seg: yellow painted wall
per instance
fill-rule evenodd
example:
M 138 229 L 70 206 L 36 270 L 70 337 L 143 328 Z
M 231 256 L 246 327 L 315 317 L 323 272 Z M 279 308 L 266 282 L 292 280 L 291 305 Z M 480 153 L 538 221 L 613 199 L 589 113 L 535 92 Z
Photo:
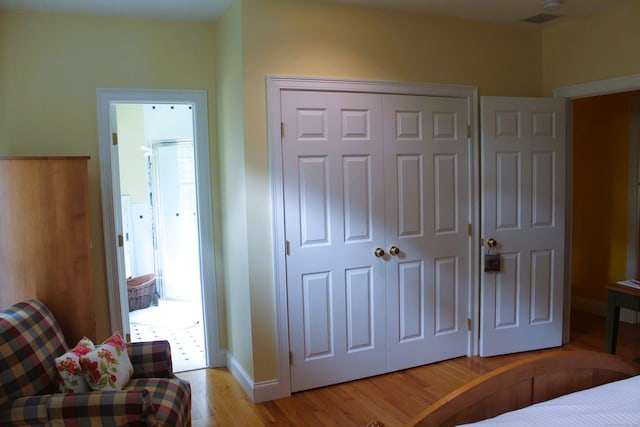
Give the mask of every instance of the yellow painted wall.
M 12 10 L 4 10 L 0 15 L 0 94 L 0 110 L 4 119 L 1 136 L 6 142 L 8 155 L 89 155 L 90 222 L 92 246 L 92 280 L 95 290 L 98 339 L 106 337 L 110 332 L 104 256 L 96 119 L 96 88 L 209 89 L 210 122 L 214 122 L 215 111 L 212 95 L 215 77 L 214 60 L 214 26 L 210 23 L 134 19 Z
M 572 255 L 572 297 L 592 301 L 606 301 L 605 285 L 626 278 L 627 223 L 628 199 L 627 189 L 628 181 L 629 109 L 629 93 L 623 93 L 575 100 L 573 104 L 574 112 L 574 182 Z
M 636 21 L 640 0 L 636 0 L 605 14 L 543 31 L 418 14 L 307 0 L 235 0 L 217 24 L 148 20 L 19 11 L 0 11 L 0 153 L 12 155 L 90 155 L 91 225 L 99 337 L 109 333 L 96 133 L 95 88 L 102 87 L 208 89 L 213 172 L 212 176 L 217 256 L 222 342 L 256 382 L 277 378 L 275 308 L 272 257 L 271 214 L 266 123 L 265 75 L 275 74 L 477 85 L 480 95 L 539 96 L 558 86 L 640 72 L 640 57 L 628 54 L 639 37 Z
M 605 285 L 626 276 L 627 171 L 628 129 L 628 95 L 619 94 L 574 101 L 574 209 L 573 224 L 572 295 L 579 299 L 602 302 L 606 300 Z M 550 96 L 554 88 L 608 79 L 640 73 L 640 55 L 636 55 L 637 43 L 640 38 L 640 0 L 633 0 L 608 11 L 573 22 L 543 30 L 543 79 L 544 93 Z
M 5 103 L 0 102 L 0 156 L 5 156 L 9 154 L 8 143 L 8 138 L 6 135 L 6 125 L 5 118 L 6 114 Z M 6 64 L 0 60 L 0 100 L 4 99 L 6 95 L 6 83 L 2 77 L 5 73 Z M 0 26 L 0 58 L 4 58 L 5 54 L 4 50 L 5 46 L 1 41 L 4 37 L 4 28 Z M 3 19 L 4 11 L 0 9 L 0 23 Z
M 248 237 L 250 242 L 248 250 L 251 314 L 255 380 L 262 381 L 277 377 L 273 276 L 272 259 L 271 213 L 266 126 L 265 76 L 269 74 L 296 75 L 477 85 L 481 95 L 539 96 L 542 92 L 542 39 L 539 31 L 456 19 L 323 2 L 300 0 L 236 0 L 234 4 L 241 4 L 242 18 L 244 132 Z
M 237 2 L 230 6 L 216 24 L 217 56 L 218 54 L 216 87 L 218 111 L 218 138 L 220 189 L 221 219 L 221 238 L 224 243 L 222 251 L 218 252 L 217 261 L 222 267 L 227 333 L 227 349 L 251 377 L 254 373 L 253 364 L 254 353 L 252 344 L 251 309 L 250 299 L 248 251 L 252 241 L 249 237 L 247 227 L 246 174 L 243 117 L 242 55 L 241 4 Z
M 544 91 L 549 96 L 553 88 L 640 73 L 640 57 L 637 53 L 637 46 L 640 39 L 640 0 L 633 0 L 608 11 L 570 23 L 552 27 L 543 31 L 543 63 Z
M 118 104 L 116 108 L 118 139 L 118 150 L 120 177 L 120 188 L 121 194 L 131 196 L 131 203 L 140 203 L 148 203 L 147 176 L 146 160 L 143 153 L 139 148 L 145 144 L 144 129 L 144 112 L 142 104 Z

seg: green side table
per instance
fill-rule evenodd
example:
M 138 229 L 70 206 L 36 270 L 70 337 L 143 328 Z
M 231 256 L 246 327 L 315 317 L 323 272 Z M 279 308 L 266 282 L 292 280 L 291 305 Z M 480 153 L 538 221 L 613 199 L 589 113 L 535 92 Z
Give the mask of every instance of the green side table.
M 617 340 L 620 308 L 625 308 L 640 311 L 640 289 L 633 288 L 617 284 L 612 284 L 607 286 L 608 294 L 608 304 L 606 320 L 605 352 L 615 355 Z

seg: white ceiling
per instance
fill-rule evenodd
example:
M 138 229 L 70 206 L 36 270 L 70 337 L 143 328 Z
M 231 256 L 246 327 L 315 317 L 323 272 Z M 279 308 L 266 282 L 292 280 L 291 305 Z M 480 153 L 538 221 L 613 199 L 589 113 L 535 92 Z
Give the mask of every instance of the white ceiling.
M 550 13 L 564 16 L 544 25 L 550 25 L 593 14 L 631 0 L 562 0 L 561 6 L 555 9 L 545 9 L 543 5 L 545 0 L 314 0 L 318 1 L 329 1 L 420 12 L 493 22 L 510 23 L 521 23 L 522 19 L 542 13 Z M 232 0 L 0 0 L 0 8 L 14 8 L 83 13 L 106 15 L 197 20 L 213 20 L 223 12 Z M 521 25 L 536 25 L 522 23 Z

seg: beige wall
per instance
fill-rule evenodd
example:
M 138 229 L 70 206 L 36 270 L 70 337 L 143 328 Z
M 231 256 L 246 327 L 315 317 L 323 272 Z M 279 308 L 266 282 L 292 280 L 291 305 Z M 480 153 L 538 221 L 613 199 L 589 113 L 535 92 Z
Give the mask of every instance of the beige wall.
M 627 182 L 629 123 L 629 94 L 617 94 L 605 96 L 574 100 L 574 205 L 572 255 L 572 296 L 578 301 L 587 302 L 587 306 L 599 303 L 602 307 L 606 300 L 605 285 L 625 277 L 626 272 L 627 226 Z M 637 55 L 637 42 L 640 38 L 640 0 L 633 0 L 608 11 L 560 26 L 555 26 L 543 31 L 543 81 L 545 95 L 551 95 L 554 88 L 631 75 L 640 73 L 640 55 Z
M 265 75 L 277 74 L 476 85 L 481 95 L 539 96 L 555 87 L 640 71 L 640 56 L 630 54 L 640 33 L 632 16 L 638 16 L 640 0 L 599 16 L 545 30 L 500 25 L 307 0 L 235 0 L 216 24 L 147 20 L 19 11 L 0 11 L 0 153 L 12 155 L 90 155 L 91 222 L 98 336 L 106 336 L 109 327 L 102 229 L 96 129 L 95 92 L 97 87 L 204 89 L 209 91 L 212 173 L 216 242 L 222 343 L 256 382 L 277 378 L 275 308 L 272 258 L 271 213 L 266 122 Z
M 542 92 L 542 42 L 540 32 L 533 30 L 417 14 L 300 0 L 235 0 L 242 8 L 244 139 L 248 236 L 250 244 L 248 249 L 255 381 L 276 378 L 274 291 L 272 263 L 271 211 L 268 166 L 268 149 L 266 133 L 265 76 L 269 74 L 296 75 L 476 85 L 482 95 L 540 96 Z
M 550 95 L 553 88 L 640 73 L 640 57 L 637 53 L 637 45 L 640 38 L 640 0 L 634 0 L 605 12 L 574 22 L 552 27 L 543 32 L 543 63 L 544 91 L 546 95 Z
M 248 248 L 251 243 L 247 229 L 246 172 L 243 119 L 242 53 L 241 14 L 241 3 L 235 2 L 226 11 L 216 24 L 217 55 L 218 53 L 216 88 L 217 93 L 219 162 L 221 217 L 221 237 L 224 249 L 217 254 L 217 262 L 222 268 L 227 335 L 226 340 L 229 351 L 243 367 L 247 374 L 253 377 L 253 354 L 249 279 Z
M 5 47 L 6 49 L 6 44 L 1 42 L 5 37 L 5 28 L 0 25 L 0 156 L 5 156 L 9 154 L 8 139 L 6 135 L 6 123 L 5 119 L 6 115 L 6 108 L 5 103 L 1 101 L 6 95 L 6 89 L 7 83 L 5 78 L 3 77 L 6 73 L 6 62 L 1 59 L 6 57 Z M 0 9 L 0 22 L 4 21 L 4 11 Z
M 142 104 L 117 104 L 116 110 L 118 133 L 118 146 L 120 181 L 120 191 L 122 196 L 127 195 L 131 197 L 131 202 L 136 204 L 143 203 L 148 203 L 147 176 L 147 169 L 144 154 L 139 148 L 145 144 L 144 127 L 144 113 Z
M 97 339 L 106 337 L 110 332 L 104 256 L 96 120 L 96 88 L 209 89 L 209 109 L 212 122 L 215 112 L 211 97 L 215 75 L 214 64 L 214 26 L 210 23 L 130 19 L 67 14 L 4 10 L 0 15 L 0 94 L 0 107 L 4 121 L 0 135 L 7 145 L 6 152 L 10 155 L 89 155 L 90 222 L 92 245 L 92 279 L 95 289 L 97 324 Z
M 212 165 L 220 165 L 211 178 L 214 183 L 214 215 L 221 220 L 216 225 L 218 279 L 221 284 L 222 342 L 255 381 L 269 380 L 277 376 L 271 230 L 266 133 L 265 74 L 289 74 L 478 85 L 482 94 L 535 96 L 541 93 L 541 38 L 538 32 L 452 19 L 300 0 L 236 0 L 218 24 L 130 19 L 22 11 L 3 11 L 0 17 L 0 88 L 4 91 L 0 109 L 7 109 L 0 137 L 9 155 L 90 155 L 91 223 L 93 247 L 93 269 L 99 337 L 107 334 L 109 326 L 102 229 L 96 130 L 95 90 L 99 87 L 194 89 L 209 89 L 210 130 L 220 136 L 219 148 L 212 137 Z M 214 61 L 216 37 L 220 37 L 218 61 Z M 216 193 L 218 175 L 220 194 Z

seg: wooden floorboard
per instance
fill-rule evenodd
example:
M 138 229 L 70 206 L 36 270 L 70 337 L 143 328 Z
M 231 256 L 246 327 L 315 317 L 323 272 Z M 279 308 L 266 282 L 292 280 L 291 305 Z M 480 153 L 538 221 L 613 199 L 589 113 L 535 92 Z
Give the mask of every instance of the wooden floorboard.
M 378 420 L 387 427 L 400 426 L 425 407 L 476 377 L 513 361 L 519 360 L 537 352 L 529 352 L 488 358 L 472 357 L 463 357 L 379 376 L 294 394 L 290 397 L 257 404 L 252 403 L 227 369 L 204 369 L 177 374 L 191 383 L 192 391 L 192 418 L 194 426 L 364 426 L 372 420 Z M 602 351 L 604 347 L 604 318 L 575 311 L 572 314 L 570 343 L 564 348 Z M 629 360 L 640 358 L 640 325 L 620 323 L 617 354 Z

